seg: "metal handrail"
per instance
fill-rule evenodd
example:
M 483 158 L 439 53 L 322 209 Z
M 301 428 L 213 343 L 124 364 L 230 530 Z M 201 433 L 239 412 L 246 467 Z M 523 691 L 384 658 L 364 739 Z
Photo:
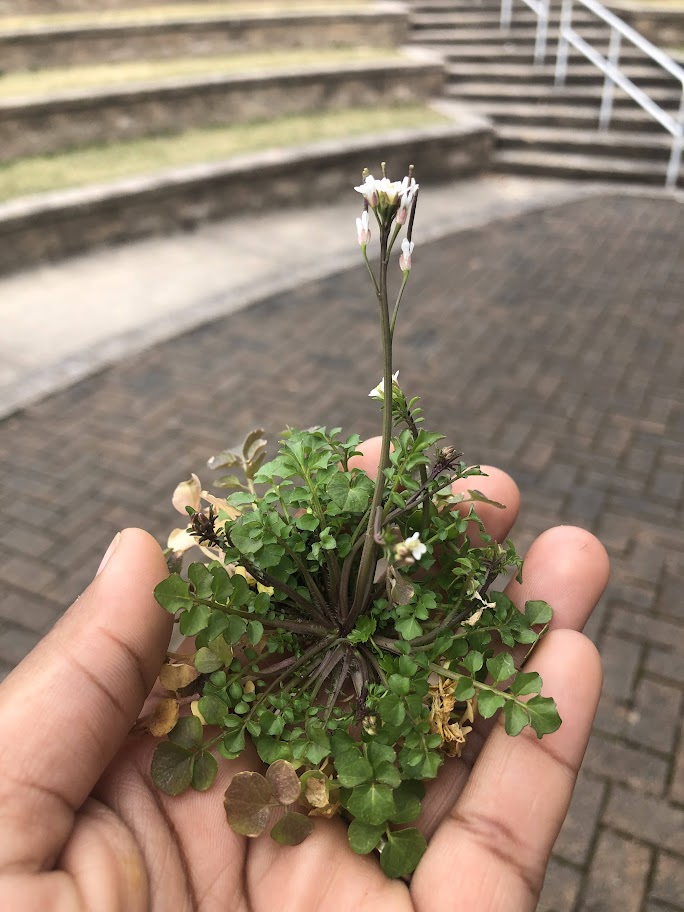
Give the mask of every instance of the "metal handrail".
M 535 41 L 534 60 L 536 64 L 543 63 L 546 53 L 550 0 L 522 0 L 537 16 L 537 25 Z M 512 15 L 512 0 L 502 0 L 500 18 L 500 28 L 506 31 L 510 30 Z
M 613 98 L 615 84 L 656 120 L 672 135 L 672 147 L 666 175 L 666 186 L 675 187 L 678 178 L 684 144 L 684 69 L 663 52 L 596 0 L 563 0 L 562 6 L 555 76 L 555 84 L 559 86 L 565 83 L 567 72 L 568 46 L 572 45 L 605 74 L 599 118 L 599 128 L 605 130 L 609 127 L 613 109 Z M 619 58 L 623 37 L 680 82 L 681 88 L 680 104 L 677 115 L 673 117 L 619 69 Z M 609 50 L 607 59 L 572 28 L 572 10 L 574 1 L 580 4 L 606 23 L 610 28 Z

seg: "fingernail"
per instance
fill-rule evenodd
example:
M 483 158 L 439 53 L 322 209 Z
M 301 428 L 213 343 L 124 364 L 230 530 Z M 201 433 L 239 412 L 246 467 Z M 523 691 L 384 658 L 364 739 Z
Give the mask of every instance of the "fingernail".
M 119 531 L 110 544 L 101 561 L 97 571 L 96 576 L 102 572 L 119 544 L 121 534 Z

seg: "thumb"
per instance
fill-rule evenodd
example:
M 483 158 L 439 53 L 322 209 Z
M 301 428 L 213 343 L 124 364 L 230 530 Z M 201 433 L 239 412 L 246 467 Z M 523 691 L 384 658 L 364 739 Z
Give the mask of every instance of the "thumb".
M 73 817 L 124 740 L 158 674 L 170 634 L 173 619 L 154 601 L 153 589 L 167 574 L 164 558 L 156 541 L 143 530 L 127 529 L 114 540 L 94 580 L 49 633 L 0 686 L 0 833 L 0 866 L 36 870 L 52 864 L 71 829 Z

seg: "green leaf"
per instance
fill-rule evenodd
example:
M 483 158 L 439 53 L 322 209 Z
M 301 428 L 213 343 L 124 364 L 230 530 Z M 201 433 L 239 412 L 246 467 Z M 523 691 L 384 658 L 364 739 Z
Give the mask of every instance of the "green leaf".
M 215 780 L 217 774 L 218 766 L 217 762 L 213 755 L 207 751 L 203 751 L 195 757 L 192 772 L 192 785 L 195 790 L 202 791 L 209 789 Z
M 232 615 L 229 618 L 229 623 L 224 633 L 224 638 L 233 645 L 237 643 L 245 633 L 247 629 L 247 623 L 243 618 Z
M 225 666 L 223 662 L 209 647 L 202 647 L 196 653 L 194 662 L 197 670 L 201 673 L 211 673 Z
M 468 491 L 469 499 L 474 502 L 478 502 L 493 506 L 499 509 L 506 509 L 505 505 L 489 498 L 484 494 L 476 489 L 469 489 Z
M 553 611 L 546 601 L 540 600 L 531 600 L 526 602 L 525 607 L 525 615 L 530 625 L 545 624 L 551 620 L 553 615 Z
M 337 772 L 337 777 L 341 785 L 346 788 L 353 788 L 372 779 L 373 775 L 373 769 L 370 763 L 361 753 L 358 749 L 353 748 L 335 757 L 335 765 Z
M 246 632 L 248 641 L 253 645 L 257 645 L 263 637 L 264 629 L 263 624 L 257 620 L 250 620 L 247 624 Z
M 514 736 L 518 735 L 526 726 L 529 722 L 529 717 L 525 709 L 521 704 L 511 701 L 507 701 L 504 708 L 505 728 L 507 734 Z
M 506 703 L 505 698 L 500 694 L 493 691 L 485 690 L 481 690 L 478 695 L 477 708 L 481 717 L 485 719 L 489 718 Z
M 472 699 L 475 693 L 475 688 L 471 679 L 465 676 L 461 676 L 456 684 L 454 691 L 454 696 L 457 701 L 466 701 Z
M 364 615 L 359 617 L 353 630 L 348 635 L 347 639 L 353 643 L 366 643 L 375 631 L 378 622 L 373 618 Z
M 542 685 L 542 680 L 538 673 L 533 672 L 527 673 L 521 672 L 516 675 L 510 687 L 510 692 L 515 695 L 518 696 L 534 693 L 536 694 L 540 692 Z
M 374 485 L 371 479 L 363 472 L 357 471 L 353 474 L 338 472 L 328 484 L 326 489 L 328 495 L 334 504 L 339 507 L 342 512 L 349 513 L 364 513 L 373 494 Z
M 279 735 L 283 732 L 285 721 L 282 715 L 277 716 L 272 711 L 264 711 L 259 715 L 259 720 L 263 734 L 271 736 L 275 736 Z
M 179 630 L 185 636 L 195 636 L 207 627 L 211 614 L 211 608 L 202 604 L 195 604 L 181 616 L 179 623 Z
M 353 790 L 347 803 L 347 808 L 354 816 L 367 823 L 378 825 L 388 820 L 397 810 L 394 800 L 393 789 L 389 785 L 373 782 L 356 786 Z
M 175 614 L 177 611 L 189 608 L 192 604 L 188 582 L 178 575 L 180 574 L 174 573 L 158 584 L 154 591 L 155 598 L 160 605 L 171 614 Z
M 311 513 L 305 513 L 295 519 L 295 524 L 298 529 L 305 531 L 314 531 L 320 524 L 319 519 Z
M 231 646 L 226 641 L 222 634 L 209 640 L 208 647 L 215 656 L 220 659 L 222 663 L 221 667 L 229 666 L 233 658 L 233 651 Z
M 399 673 L 411 679 L 417 672 L 418 666 L 412 659 L 407 656 L 401 656 L 398 661 L 398 667 Z
M 530 720 L 530 724 L 539 738 L 546 734 L 556 731 L 561 725 L 561 720 L 554 700 L 550 697 L 536 696 L 526 702 L 525 706 L 529 714 Z
M 424 836 L 415 828 L 408 828 L 403 830 L 388 832 L 388 840 L 382 851 L 380 858 L 380 864 L 383 871 L 389 878 L 397 878 L 407 876 L 414 871 L 427 848 L 427 843 Z
M 309 817 L 303 814 L 296 812 L 290 812 L 276 822 L 271 831 L 271 838 L 281 845 L 294 846 L 301 844 L 314 830 L 314 821 Z
M 209 599 L 213 594 L 213 588 L 214 578 L 204 563 L 193 563 L 188 569 L 188 576 L 198 598 L 205 599 Z
M 230 577 L 224 567 L 214 566 L 209 569 L 213 579 L 212 588 L 212 596 L 215 601 L 221 604 L 227 604 L 233 589 L 233 585 Z
M 317 765 L 327 756 L 330 754 L 331 748 L 330 741 L 326 733 L 319 722 L 309 722 L 306 727 L 306 733 L 309 743 L 306 750 L 306 756 L 310 763 Z
M 203 733 L 203 726 L 199 719 L 194 715 L 191 715 L 180 718 L 168 736 L 170 741 L 183 747 L 190 749 L 196 749 L 200 747 L 202 743 Z
M 463 665 L 471 674 L 471 675 L 476 673 L 483 667 L 484 661 L 483 655 L 477 651 L 471 650 L 462 660 Z
M 422 628 L 418 622 L 414 617 L 410 617 L 395 622 L 395 627 L 398 633 L 407 641 L 414 639 L 422 634 Z
M 181 794 L 191 786 L 194 755 L 191 751 L 181 745 L 166 741 L 157 745 L 152 758 L 151 771 L 151 776 L 154 783 L 160 790 L 169 795 L 175 796 Z
M 273 737 L 266 736 L 262 734 L 255 739 L 255 746 L 258 754 L 262 761 L 267 764 L 271 764 L 281 759 L 285 760 L 292 759 L 292 751 L 290 745 Z
M 515 674 L 515 667 L 512 657 L 506 653 L 501 653 L 498 655 L 486 661 L 487 669 L 492 678 L 495 683 L 499 683 L 509 678 Z
M 356 818 L 350 822 L 348 829 L 348 838 L 350 847 L 356 854 L 365 855 L 374 850 L 378 844 L 385 831 L 385 825 L 371 825 Z
M 198 706 L 200 712 L 202 716 L 209 725 L 223 725 L 228 709 L 226 705 L 218 696 L 212 695 L 207 695 L 200 698 Z
M 414 786 L 423 786 L 421 782 L 408 780 L 401 783 L 399 787 L 394 790 L 394 796 L 396 808 L 396 812 L 391 816 L 391 822 L 399 824 L 407 823 L 417 819 L 421 811 L 421 791 L 417 790 Z
M 398 674 L 392 674 L 388 676 L 387 682 L 389 687 L 392 692 L 400 696 L 404 696 L 409 693 L 411 684 L 410 679 Z
M 273 800 L 272 790 L 266 779 L 257 772 L 250 771 L 236 774 L 231 781 L 225 794 L 224 804 L 229 825 L 238 834 L 251 837 L 258 836 L 265 828 L 271 816 L 271 804 Z
M 406 712 L 403 701 L 395 694 L 389 693 L 381 699 L 378 704 L 378 710 L 383 722 L 389 725 L 399 726 L 404 722 Z

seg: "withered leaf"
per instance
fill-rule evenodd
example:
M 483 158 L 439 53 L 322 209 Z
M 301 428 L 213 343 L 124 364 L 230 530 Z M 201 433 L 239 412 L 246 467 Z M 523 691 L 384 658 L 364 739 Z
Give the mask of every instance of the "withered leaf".
M 304 787 L 304 798 L 311 807 L 316 808 L 322 808 L 328 805 L 329 799 L 329 795 L 326 777 L 320 774 L 318 775 L 312 775 L 305 780 Z
M 299 779 L 293 765 L 287 761 L 282 759 L 276 761 L 270 765 L 266 773 L 266 779 L 272 789 L 273 793 L 278 801 L 285 806 L 294 803 L 299 798 L 301 787 Z
M 164 698 L 158 703 L 149 719 L 145 723 L 148 731 L 155 737 L 162 737 L 170 732 L 177 723 L 179 714 L 179 704 L 176 698 Z
M 407 578 L 403 576 L 392 566 L 388 572 L 389 576 L 391 593 L 391 599 L 394 604 L 401 606 L 409 604 L 414 594 L 414 586 Z
M 271 831 L 271 837 L 277 842 L 282 845 L 295 846 L 303 842 L 314 831 L 314 822 L 309 817 L 297 812 L 288 812 L 286 815 L 276 822 Z
M 174 692 L 181 690 L 197 679 L 199 672 L 192 664 L 175 662 L 171 663 L 164 663 L 161 668 L 159 675 L 159 679 L 163 688 L 169 691 Z M 188 656 L 188 662 L 192 663 L 192 656 Z
M 261 834 L 265 828 L 270 818 L 274 799 L 273 792 L 268 782 L 261 774 L 251 771 L 246 771 L 235 775 L 225 793 L 224 805 L 229 825 L 238 834 L 250 837 L 255 837 Z

